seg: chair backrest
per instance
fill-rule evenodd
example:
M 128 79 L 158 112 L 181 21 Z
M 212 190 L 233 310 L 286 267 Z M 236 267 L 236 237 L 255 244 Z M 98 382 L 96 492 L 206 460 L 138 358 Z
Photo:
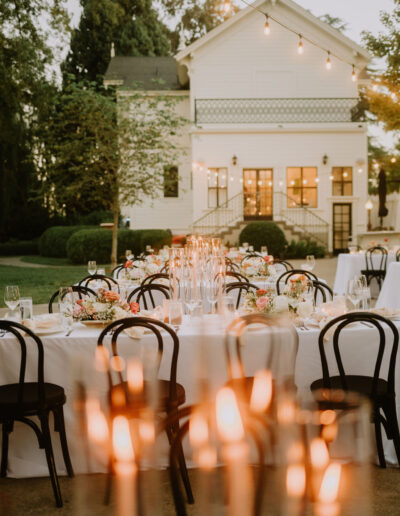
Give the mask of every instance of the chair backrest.
M 282 356 L 288 364 L 288 366 L 279 380 L 287 386 L 289 381 L 292 387 L 294 384 L 294 376 L 296 359 L 298 351 L 299 343 L 298 334 L 293 325 L 287 321 L 273 315 L 259 313 L 244 315 L 234 320 L 228 327 L 226 331 L 225 346 L 228 368 L 228 375 L 231 380 L 234 377 L 233 370 L 239 371 L 241 377 L 246 377 L 243 358 L 243 354 L 245 347 L 242 342 L 242 336 L 246 331 L 247 327 L 253 324 L 264 325 L 268 331 L 268 337 L 260 340 L 267 349 L 265 364 L 260 363 L 260 369 L 270 370 L 274 369 L 274 376 L 279 375 L 282 371 L 277 370 L 281 364 Z M 234 346 L 231 345 L 230 336 L 234 336 Z M 290 344 L 290 348 L 283 349 L 283 344 Z
M 249 279 L 244 275 L 236 271 L 228 271 L 228 269 L 225 273 L 225 276 L 227 276 L 235 278 L 236 282 L 249 282 Z M 217 273 L 216 277 L 216 279 L 218 275 Z
M 154 298 L 154 294 L 161 294 L 161 299 L 170 299 L 169 288 L 163 285 L 158 284 L 154 283 L 149 283 L 151 284 L 141 285 L 131 292 L 127 299 L 128 304 L 133 301 L 139 304 L 143 308 L 147 310 L 149 309 L 149 305 L 148 301 L 150 301 L 150 306 L 154 309 L 157 305 L 156 299 Z
M 288 262 L 289 261 L 278 259 L 280 258 L 274 258 L 273 263 L 274 266 L 280 266 L 285 269 L 285 271 L 293 270 L 294 269 L 293 265 Z
M 21 355 L 18 384 L 19 384 L 17 401 L 22 404 L 24 400 L 23 398 L 25 378 L 27 358 L 27 347 L 24 335 L 30 337 L 36 344 L 38 356 L 37 381 L 38 387 L 38 397 L 39 405 L 44 406 L 45 402 L 44 379 L 44 351 L 41 339 L 31 330 L 17 322 L 6 320 L 0 320 L 0 330 L 4 330 L 14 335 L 19 343 L 21 351 Z
M 160 273 L 167 273 L 168 275 L 169 269 L 169 263 L 167 260 L 161 269 L 160 268 Z
M 396 261 L 399 262 L 400 260 L 400 248 L 399 248 L 396 253 L 395 258 L 396 256 Z
M 121 272 L 125 270 L 124 264 L 118 264 L 112 271 L 111 275 L 114 279 L 114 276 L 117 280 L 118 279 Z
M 303 275 L 308 279 L 312 281 L 318 281 L 318 279 L 316 275 L 309 271 L 308 271 L 301 269 L 292 269 L 294 270 L 289 270 L 285 272 L 279 276 L 276 282 L 276 287 L 277 293 L 279 296 L 281 289 L 280 291 L 280 286 L 282 283 L 286 285 L 291 277 L 295 275 Z
M 240 272 L 240 267 L 228 257 L 225 257 L 226 271 L 233 272 Z
M 387 377 L 388 387 L 389 391 L 394 394 L 395 390 L 395 369 L 399 338 L 399 334 L 395 325 L 389 320 L 375 313 L 363 312 L 352 312 L 338 317 L 328 322 L 321 331 L 319 337 L 319 347 L 323 376 L 323 387 L 329 389 L 331 386 L 329 369 L 325 349 L 327 344 L 326 335 L 329 329 L 335 326 L 332 342 L 334 354 L 341 381 L 341 386 L 344 391 L 348 391 L 348 386 L 339 345 L 339 337 L 342 330 L 347 326 L 355 322 L 366 322 L 374 326 L 377 330 L 379 335 L 377 352 L 370 395 L 373 397 L 376 396 L 382 361 L 385 351 L 387 341 L 384 329 L 386 324 L 393 336 L 392 347 L 389 356 L 389 364 Z
M 169 274 L 165 273 L 154 273 L 156 274 L 152 274 L 143 279 L 143 280 L 141 283 L 141 285 L 151 284 L 155 282 L 160 279 L 164 279 L 169 280 Z M 166 286 L 161 283 L 160 283 L 162 286 Z
M 259 259 L 263 260 L 263 256 L 260 254 L 256 252 L 252 252 L 245 255 L 242 259 L 240 263 L 241 267 L 246 261 L 253 259 Z
M 164 350 L 164 344 L 163 337 L 160 330 L 167 332 L 170 336 L 172 340 L 173 346 L 170 369 L 169 386 L 169 401 L 171 405 L 175 403 L 177 399 L 177 389 L 176 385 L 177 369 L 179 350 L 179 339 L 175 331 L 168 325 L 155 319 L 143 317 L 131 317 L 112 322 L 101 333 L 98 339 L 97 346 L 104 346 L 104 340 L 109 333 L 111 337 L 112 356 L 119 356 L 118 351 L 118 338 L 125 329 L 137 327 L 145 328 L 153 333 L 157 340 L 158 351 L 156 361 L 156 367 L 158 372 L 162 361 Z M 103 360 L 107 360 L 106 367 L 110 390 L 113 386 L 113 375 L 111 371 L 109 362 L 106 353 Z M 124 380 L 122 371 L 117 371 L 118 382 L 123 384 Z M 126 398 L 129 401 L 129 393 L 125 383 L 124 386 Z
M 331 288 L 325 283 L 318 281 L 314 280 L 313 282 L 314 290 L 314 300 L 315 304 L 317 304 L 318 298 L 322 298 L 322 302 L 324 303 L 328 301 L 332 301 L 333 299 L 333 292 Z
M 367 271 L 386 271 L 387 262 L 388 254 L 387 250 L 381 246 L 375 246 L 368 249 L 365 254 L 366 266 Z M 376 258 L 374 261 L 374 257 Z
M 77 293 L 77 298 L 82 300 L 83 296 L 91 296 L 96 297 L 96 293 L 91 289 L 87 287 L 76 285 L 72 285 L 74 286 L 69 287 L 73 293 Z M 59 295 L 59 291 L 56 291 L 51 297 L 48 305 L 48 309 L 49 313 L 53 313 L 53 304 L 56 299 Z
M 113 288 L 117 287 L 119 291 L 119 284 L 114 278 L 107 276 L 99 274 L 94 274 L 92 275 L 87 276 L 80 281 L 78 285 L 88 287 L 91 282 L 96 281 L 101 281 L 101 282 L 106 284 L 108 289 L 109 290 L 113 290 Z
M 247 294 L 250 290 L 258 290 L 259 288 L 258 286 L 250 283 L 251 282 L 245 281 L 240 281 L 238 282 L 234 282 L 226 284 L 225 289 L 225 293 L 227 294 L 231 292 L 235 294 L 237 290 L 236 310 L 237 309 L 238 309 L 240 305 L 242 294 L 243 292 Z

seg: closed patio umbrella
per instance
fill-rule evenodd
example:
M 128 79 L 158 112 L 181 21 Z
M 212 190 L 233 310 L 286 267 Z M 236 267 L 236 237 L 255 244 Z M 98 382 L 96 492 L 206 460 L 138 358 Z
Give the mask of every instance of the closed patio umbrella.
M 383 168 L 382 168 L 379 173 L 378 196 L 379 194 L 379 206 L 378 215 L 380 218 L 380 228 L 383 229 L 383 217 L 386 217 L 388 214 L 388 210 L 386 206 L 386 197 L 387 193 L 386 180 L 386 174 Z

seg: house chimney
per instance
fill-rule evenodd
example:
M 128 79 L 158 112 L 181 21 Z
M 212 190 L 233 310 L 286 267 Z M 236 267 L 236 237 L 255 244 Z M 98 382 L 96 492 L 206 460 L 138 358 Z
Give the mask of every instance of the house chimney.
M 113 58 L 115 57 L 115 46 L 113 41 L 111 44 L 111 49 L 110 53 L 112 59 Z

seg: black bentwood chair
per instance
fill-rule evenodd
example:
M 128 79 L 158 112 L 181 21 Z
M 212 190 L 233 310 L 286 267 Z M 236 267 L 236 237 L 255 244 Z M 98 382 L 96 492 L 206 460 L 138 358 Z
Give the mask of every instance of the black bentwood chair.
M 285 272 L 294 269 L 293 265 L 288 262 L 289 261 L 282 260 L 278 258 L 274 258 L 273 265 L 276 267 L 274 268 L 279 268 Z
M 78 284 L 78 286 L 80 286 L 89 287 L 90 283 L 94 281 L 98 282 L 98 281 L 102 283 L 103 288 L 104 288 L 104 284 L 106 284 L 108 290 L 112 290 L 116 287 L 117 287 L 119 291 L 119 285 L 118 283 L 114 278 L 107 276 L 99 274 L 95 274 L 84 277 Z
M 319 337 L 319 348 L 321 360 L 323 377 L 311 383 L 311 390 L 321 407 L 340 410 L 340 401 L 335 402 L 335 397 L 328 394 L 334 391 L 341 390 L 347 392 L 354 392 L 366 396 L 372 404 L 372 421 L 375 425 L 376 441 L 380 467 L 385 468 L 386 464 L 382 442 L 381 425 L 383 425 L 388 439 L 393 440 L 397 458 L 400 465 L 400 437 L 396 411 L 395 376 L 395 370 L 399 338 L 399 334 L 395 325 L 389 320 L 379 315 L 366 312 L 353 312 L 338 317 L 330 321 L 321 331 Z M 378 347 L 373 376 L 355 375 L 350 375 L 345 372 L 339 346 L 339 339 L 341 331 L 347 326 L 355 322 L 365 322 L 375 327 L 379 334 L 377 339 Z M 339 375 L 331 375 L 329 369 L 325 347 L 327 343 L 325 339 L 328 330 L 336 325 L 333 335 L 333 350 Z M 386 380 L 380 377 L 383 356 L 386 350 L 387 338 L 385 334 L 385 329 L 390 333 L 392 342 L 389 357 L 388 373 Z
M 226 294 L 232 293 L 237 295 L 236 300 L 236 309 L 238 309 L 240 305 L 243 293 L 246 294 L 250 291 L 253 290 L 257 291 L 259 288 L 258 286 L 253 284 L 248 281 L 237 281 L 239 282 L 234 282 L 226 284 L 225 291 Z
M 91 289 L 86 287 L 73 285 L 74 286 L 68 287 L 70 288 L 72 293 L 76 293 L 78 295 L 73 297 L 75 298 L 82 299 L 84 295 L 85 296 L 91 296 L 96 297 L 96 293 L 92 290 Z M 59 295 L 59 291 L 56 291 L 51 297 L 48 305 L 48 309 L 49 313 L 53 313 L 53 304 Z
M 127 299 L 128 304 L 133 301 L 139 304 L 140 307 L 146 310 L 150 308 L 154 309 L 158 305 L 163 303 L 157 303 L 154 297 L 154 293 L 155 294 L 161 295 L 161 299 L 170 299 L 169 288 L 163 285 L 154 283 L 152 283 L 145 285 L 141 285 L 131 292 Z
M 118 337 L 126 328 L 141 327 L 151 331 L 157 340 L 158 351 L 157 358 L 157 372 L 162 362 L 165 348 L 161 330 L 168 333 L 172 341 L 172 356 L 170 360 L 170 369 L 169 380 L 158 379 L 156 388 L 152 390 L 153 384 L 145 380 L 142 392 L 135 394 L 130 393 L 127 382 L 123 377 L 122 372 L 113 373 L 117 375 L 117 384 L 113 380 L 113 374 L 108 366 L 107 370 L 110 398 L 111 417 L 117 416 L 121 410 L 128 416 L 135 417 L 140 410 L 149 405 L 152 391 L 157 392 L 157 415 L 165 416 L 169 422 L 164 428 L 171 445 L 180 430 L 179 421 L 176 417 L 179 409 L 186 401 L 186 396 L 184 387 L 176 381 L 179 350 L 179 339 L 175 331 L 168 325 L 155 319 L 143 317 L 132 317 L 111 323 L 103 330 L 98 339 L 98 346 L 102 346 L 107 335 L 111 334 L 111 348 L 113 357 L 118 357 Z M 194 500 L 188 474 L 182 446 L 180 444 L 177 451 L 180 474 L 185 487 L 188 503 L 193 504 Z M 108 503 L 110 483 L 108 484 L 108 491 L 105 496 Z M 109 465 L 112 466 L 112 457 Z M 119 400 L 115 404 L 114 400 Z M 111 478 L 109 473 L 109 483 Z
M 387 250 L 381 246 L 370 247 L 366 252 L 365 256 L 366 264 L 366 269 L 361 270 L 361 274 L 365 275 L 367 280 L 367 284 L 369 285 L 374 277 L 378 284 L 380 291 L 384 278 L 385 280 L 388 255 Z M 375 263 L 373 262 L 375 257 Z
M 0 386 L 0 423 L 2 427 L 2 448 L 0 476 L 5 477 L 7 473 L 9 434 L 13 432 L 14 421 L 22 422 L 32 428 L 36 435 L 40 448 L 45 450 L 46 458 L 51 481 L 57 507 L 62 507 L 63 503 L 54 458 L 49 425 L 49 413 L 53 412 L 55 424 L 55 429 L 59 434 L 65 466 L 69 476 L 73 478 L 74 474 L 70 459 L 64 422 L 63 407 L 66 401 L 65 391 L 61 386 L 44 382 L 44 349 L 40 338 L 27 328 L 16 322 L 0 320 L 0 328 L 14 335 L 20 346 L 21 352 L 21 358 L 18 383 L 9 384 Z M 26 382 L 25 377 L 28 347 L 24 339 L 25 334 L 33 340 L 36 345 L 38 356 L 38 373 L 37 382 Z M 40 426 L 34 421 L 30 417 L 39 417 Z
M 125 264 L 119 264 L 112 270 L 111 275 L 111 276 L 116 278 L 118 279 L 122 271 L 124 271 L 125 267 Z
M 276 288 L 278 296 L 280 293 L 280 286 L 282 283 L 286 285 L 291 277 L 295 275 L 303 275 L 309 280 L 313 282 L 318 280 L 317 276 L 311 272 L 301 269 L 293 269 L 285 272 L 279 276 L 276 282 Z
M 314 292 L 314 301 L 316 305 L 319 304 L 319 301 L 322 301 L 322 303 L 333 300 L 333 292 L 331 288 L 325 283 L 318 281 L 313 280 Z
M 240 271 L 240 267 L 229 258 L 227 257 L 225 257 L 225 261 L 226 269 L 227 272 L 238 272 Z
M 400 260 L 400 248 L 399 248 L 396 253 L 395 257 L 397 262 L 399 262 Z
M 154 283 L 161 279 L 163 280 L 167 280 L 169 283 L 169 274 L 165 273 L 156 273 L 150 275 L 143 279 L 142 283 L 141 281 L 141 286 Z M 163 286 L 167 286 L 162 283 L 158 283 L 162 285 Z

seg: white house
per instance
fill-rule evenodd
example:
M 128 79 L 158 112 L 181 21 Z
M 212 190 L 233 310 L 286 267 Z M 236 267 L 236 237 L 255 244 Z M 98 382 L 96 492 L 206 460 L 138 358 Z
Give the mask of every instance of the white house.
M 244 9 L 191 45 L 182 48 L 174 58 L 112 58 L 105 79 L 105 84 L 118 84 L 120 93 L 129 94 L 129 84 L 140 79 L 152 90 L 150 79 L 160 77 L 165 80 L 164 88 L 172 95 L 185 95 L 180 110 L 192 121 L 181 144 L 189 151 L 179 166 L 179 188 L 173 193 L 177 197 L 164 197 L 126 211 L 133 228 L 169 228 L 175 233 L 191 232 L 220 234 L 232 243 L 237 239 L 238 231 L 247 220 L 267 219 L 277 221 L 287 232 L 302 236 L 312 236 L 335 251 L 346 248 L 350 236 L 355 237 L 366 230 L 367 170 L 367 128 L 358 109 L 358 87 L 368 79 L 365 69 L 370 57 L 364 49 L 290 0 L 256 0 L 252 6 Z M 266 17 L 262 14 L 267 12 L 270 32 L 265 34 Z

